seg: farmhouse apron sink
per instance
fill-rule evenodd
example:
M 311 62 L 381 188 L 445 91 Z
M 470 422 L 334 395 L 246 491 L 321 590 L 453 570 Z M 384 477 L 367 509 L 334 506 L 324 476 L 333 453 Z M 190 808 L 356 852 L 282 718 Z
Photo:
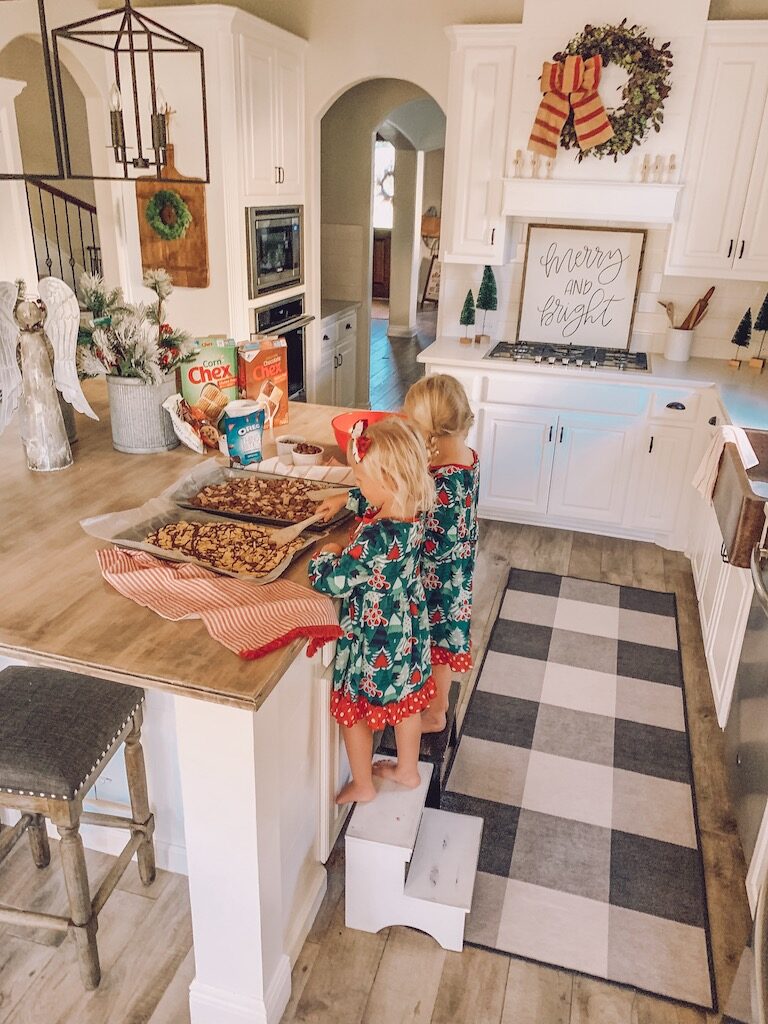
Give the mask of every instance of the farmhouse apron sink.
M 749 568 L 751 551 L 756 543 L 760 542 L 765 522 L 765 504 L 768 499 L 768 430 L 746 429 L 746 433 L 759 461 L 755 467 L 745 471 L 735 444 L 725 444 L 713 497 L 713 503 L 724 540 L 724 553 L 732 565 L 743 568 Z

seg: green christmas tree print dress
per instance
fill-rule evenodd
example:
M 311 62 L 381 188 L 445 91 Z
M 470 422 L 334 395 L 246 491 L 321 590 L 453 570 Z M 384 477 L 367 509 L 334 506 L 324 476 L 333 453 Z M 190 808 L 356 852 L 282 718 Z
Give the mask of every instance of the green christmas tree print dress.
M 436 486 L 436 503 L 432 511 L 427 513 L 425 539 L 422 560 L 422 576 L 426 593 L 431 635 L 431 664 L 448 664 L 454 671 L 461 672 L 471 669 L 470 632 L 473 580 L 477 542 L 477 497 L 479 482 L 479 459 L 474 451 L 472 466 L 450 465 L 430 467 Z
M 423 711 L 436 695 L 431 673 L 428 613 L 419 562 L 424 538 L 424 518 L 412 522 L 376 517 L 376 509 L 365 508 L 363 497 L 353 489 L 348 507 L 364 512 L 349 544 L 340 555 L 321 553 L 309 562 L 309 578 L 314 589 L 343 600 L 339 618 L 343 636 L 337 641 L 330 711 L 339 724 L 349 727 L 362 720 L 374 731 Z

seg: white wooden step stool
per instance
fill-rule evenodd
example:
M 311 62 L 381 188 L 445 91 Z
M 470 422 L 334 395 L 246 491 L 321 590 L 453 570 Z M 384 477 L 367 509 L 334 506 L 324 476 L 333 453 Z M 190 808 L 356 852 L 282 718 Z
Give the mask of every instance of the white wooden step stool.
M 416 789 L 408 790 L 390 781 L 373 777 L 378 793 L 372 802 L 357 806 L 350 820 L 345 839 L 346 873 L 346 927 L 375 933 L 389 925 L 403 925 L 416 928 L 432 936 L 444 949 L 462 951 L 466 915 L 470 910 L 483 824 L 481 818 L 424 807 L 432 773 L 432 765 L 419 762 L 421 783 Z

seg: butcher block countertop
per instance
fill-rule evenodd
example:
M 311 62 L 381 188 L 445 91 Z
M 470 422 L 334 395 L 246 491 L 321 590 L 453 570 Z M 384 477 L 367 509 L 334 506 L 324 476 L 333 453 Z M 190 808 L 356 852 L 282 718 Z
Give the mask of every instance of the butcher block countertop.
M 2 594 L 0 601 L 0 655 L 36 664 L 48 665 L 253 710 L 260 707 L 307 641 L 299 641 L 254 661 L 244 661 L 212 639 L 199 620 L 171 622 L 119 595 L 101 576 L 95 553 L 105 543 L 86 535 L 78 523 L 82 518 L 139 506 L 166 488 L 204 458 L 184 447 L 154 455 L 123 455 L 112 448 L 105 383 L 91 380 L 84 389 L 100 419 L 99 423 L 77 415 L 78 440 L 73 447 L 74 466 L 56 473 L 28 472 L 15 418 L 0 438 L 0 474 Z M 303 434 L 307 439 L 336 449 L 330 421 L 342 409 L 291 403 L 290 422 L 284 430 Z M 315 546 L 293 564 L 283 578 L 306 584 L 308 560 Z M 345 540 L 349 526 L 345 523 L 325 540 Z M 276 454 L 265 432 L 265 455 Z

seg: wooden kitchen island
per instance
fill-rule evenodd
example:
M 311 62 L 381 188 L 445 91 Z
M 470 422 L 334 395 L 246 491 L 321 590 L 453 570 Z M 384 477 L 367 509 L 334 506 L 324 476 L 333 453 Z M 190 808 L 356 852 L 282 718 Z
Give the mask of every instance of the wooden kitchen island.
M 2 498 L 2 613 L 0 617 L 0 662 L 17 661 L 83 672 L 148 690 L 144 738 L 159 865 L 189 874 L 196 972 L 189 994 L 192 1024 L 278 1024 L 290 994 L 291 969 L 327 888 L 325 862 L 345 816 L 332 801 L 346 771 L 336 726 L 327 712 L 332 650 L 307 658 L 300 641 L 256 661 L 243 661 L 210 638 L 200 621 L 170 622 L 122 597 L 102 579 L 94 552 L 104 544 L 82 532 L 80 519 L 144 504 L 205 458 L 183 447 L 149 457 L 120 454 L 112 449 L 105 387 L 92 381 L 85 390 L 101 422 L 77 416 L 79 439 L 73 449 L 75 465 L 60 473 L 29 473 L 14 421 L 0 439 L 0 494 Z M 288 429 L 326 446 L 334 445 L 330 420 L 340 409 L 295 404 Z M 110 830 L 85 828 L 84 843 L 112 852 Z M 288 579 L 306 581 L 307 554 L 289 569 Z M 333 538 L 344 540 L 346 526 Z

